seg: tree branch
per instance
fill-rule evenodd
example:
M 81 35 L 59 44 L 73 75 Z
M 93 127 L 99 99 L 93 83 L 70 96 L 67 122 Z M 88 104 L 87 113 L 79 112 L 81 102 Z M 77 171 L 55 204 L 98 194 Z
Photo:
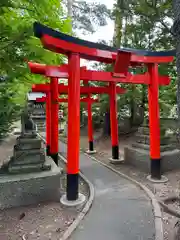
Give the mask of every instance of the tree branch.
M 148 7 L 152 8 L 154 10 L 156 17 L 158 17 L 159 20 L 158 21 L 167 31 L 168 29 L 168 32 L 174 36 L 173 32 L 171 30 L 163 21 L 162 19 L 161 21 L 161 15 L 160 17 L 159 9 L 157 7 L 157 0 L 155 0 L 154 5 L 152 2 L 152 5 L 147 2 L 149 1 L 145 0 L 146 3 Z M 146 14 L 143 15 L 148 16 L 146 17 L 150 18 L 150 16 Z
M 151 4 L 146 0 L 145 1 L 146 5 L 150 8 L 153 9 L 157 18 L 157 21 L 167 30 L 168 30 L 169 33 L 173 35 L 171 36 L 174 36 L 174 34 L 172 30 L 162 21 L 160 17 L 161 17 L 157 7 L 156 8 L 157 4 L 157 0 L 155 0 L 154 5 L 153 3 Z M 139 12 L 139 14 L 138 12 L 139 16 L 142 16 L 146 18 L 146 21 L 147 19 L 149 23 L 151 21 L 149 20 L 151 17 L 151 16 L 143 12 Z M 124 6 L 121 6 L 121 10 L 126 11 L 128 11 L 126 12 L 132 14 L 132 11 Z

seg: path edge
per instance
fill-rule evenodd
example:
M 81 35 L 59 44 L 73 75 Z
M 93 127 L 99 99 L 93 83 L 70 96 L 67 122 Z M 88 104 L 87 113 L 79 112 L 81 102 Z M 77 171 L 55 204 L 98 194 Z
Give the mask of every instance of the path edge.
M 87 179 L 85 175 L 80 172 L 79 175 L 83 180 L 84 181 L 85 181 L 88 186 L 89 190 L 89 197 L 84 207 L 78 215 L 73 222 L 68 228 L 60 239 L 61 240 L 67 240 L 72 234 L 76 229 L 85 216 L 89 211 L 91 207 L 94 200 L 95 194 L 94 187 L 92 183 Z M 58 155 L 61 160 L 65 163 L 67 162 L 66 158 L 59 153 Z
M 94 187 L 92 183 L 87 179 L 85 175 L 81 173 L 81 170 L 79 174 L 79 175 L 87 185 L 89 189 L 89 196 L 87 201 L 84 207 L 72 223 L 67 229 L 64 233 L 62 237 L 58 240 L 67 240 L 72 234 L 76 229 L 85 216 L 89 211 L 91 207 L 94 200 L 95 194 Z M 59 153 L 58 154 L 59 158 L 66 164 L 67 162 L 66 158 Z M 39 136 L 43 141 L 45 144 L 45 138 L 41 135 L 38 133 Z
M 155 240 L 162 240 L 164 239 L 163 222 L 162 217 L 162 213 L 160 205 L 158 202 L 158 201 L 155 196 L 150 189 L 149 189 L 144 185 L 140 182 L 117 170 L 110 166 L 105 163 L 102 162 L 96 158 L 87 154 L 81 148 L 80 150 L 82 153 L 98 163 L 114 172 L 119 175 L 130 181 L 136 185 L 141 189 L 144 191 L 151 201 L 151 204 L 153 208 L 154 213 L 155 231 Z

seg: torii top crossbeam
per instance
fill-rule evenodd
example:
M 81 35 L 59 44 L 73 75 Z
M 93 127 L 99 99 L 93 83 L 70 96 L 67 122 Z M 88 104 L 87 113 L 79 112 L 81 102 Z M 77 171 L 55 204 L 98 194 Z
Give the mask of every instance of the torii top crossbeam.
M 108 63 L 112 63 L 116 61 L 117 55 L 118 52 L 127 53 L 131 53 L 130 61 L 131 65 L 142 63 L 165 63 L 173 61 L 173 57 L 175 56 L 175 50 L 161 51 L 156 52 L 154 51 L 150 51 L 134 49 L 126 48 L 119 49 L 104 45 L 103 44 L 95 43 L 76 38 L 57 31 L 50 28 L 35 21 L 34 26 L 34 32 L 36 37 L 40 38 L 42 43 L 45 48 L 55 52 L 65 54 L 67 55 L 75 51 L 76 53 L 80 54 L 80 57 L 85 59 L 98 61 Z
M 87 70 L 86 67 L 81 67 L 80 70 L 80 76 L 81 80 L 98 81 L 102 81 L 107 82 L 111 81 L 112 82 L 131 83 L 138 84 L 148 84 L 150 83 L 150 79 L 148 74 L 138 74 L 134 75 L 130 73 L 125 77 L 113 77 L 111 72 Z M 60 66 L 55 66 L 51 65 L 51 66 L 45 64 L 41 64 L 32 62 L 28 62 L 29 70 L 30 68 L 31 73 L 43 75 L 47 77 L 69 78 L 68 69 L 68 65 L 64 64 Z M 163 76 L 159 75 L 159 85 L 169 85 L 171 79 L 167 76 Z

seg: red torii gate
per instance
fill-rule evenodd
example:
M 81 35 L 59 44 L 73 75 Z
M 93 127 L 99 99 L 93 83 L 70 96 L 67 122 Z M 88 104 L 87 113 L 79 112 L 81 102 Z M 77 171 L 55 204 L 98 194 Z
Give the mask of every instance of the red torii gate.
M 50 66 L 43 64 L 28 62 L 29 67 L 31 72 L 35 74 L 40 74 L 50 78 L 51 79 L 50 84 L 37 84 L 32 86 L 32 92 L 42 92 L 46 93 L 52 91 L 51 85 L 51 81 L 55 81 L 52 79 L 63 78 L 68 78 L 68 65 L 62 65 L 58 67 L 56 66 Z M 112 150 L 112 160 L 119 160 L 119 148 L 114 146 L 114 145 L 118 146 L 118 133 L 116 125 L 117 124 L 116 115 L 116 110 L 111 103 L 111 116 L 112 122 L 111 126 L 112 132 L 111 130 Z M 111 76 L 111 73 L 107 72 L 96 72 L 102 75 L 97 74 L 97 77 L 95 71 L 86 70 L 86 67 L 81 67 L 82 73 L 82 78 L 86 81 L 90 80 L 94 80 L 99 77 L 103 80 L 107 81 L 108 79 L 116 81 L 119 79 Z M 108 86 L 104 87 L 82 86 L 79 88 L 81 89 L 80 93 L 83 94 L 101 94 L 101 93 L 110 95 L 110 99 L 112 99 L 111 90 Z M 51 148 L 51 154 L 53 158 L 56 163 L 58 162 L 58 141 L 55 141 L 54 138 L 57 138 L 58 131 L 56 123 L 51 129 L 53 142 L 51 145 L 53 145 L 53 148 Z M 68 94 L 68 86 L 63 84 L 58 84 L 57 89 L 58 87 L 59 94 Z M 126 90 L 122 88 L 117 86 L 116 89 L 116 94 L 123 94 Z M 93 138 L 91 137 L 89 144 L 90 149 L 93 149 Z M 52 119 L 57 119 L 57 112 L 52 112 Z M 167 78 L 161 78 L 162 84 L 166 84 Z M 88 106 L 89 110 L 89 121 L 92 114 L 91 111 L 91 106 Z M 148 80 L 148 75 L 144 78 Z M 89 151 L 90 154 L 93 151 Z M 52 93 L 51 96 L 52 98 Z
M 150 146 L 151 168 L 151 177 L 157 180 L 161 179 L 160 156 L 160 133 L 159 114 L 158 91 L 159 80 L 160 78 L 158 74 L 158 63 L 167 63 L 173 61 L 173 57 L 174 51 L 164 51 L 156 52 L 128 49 L 117 49 L 100 44 L 93 43 L 72 37 L 49 28 L 36 22 L 34 25 L 35 36 L 39 38 L 45 48 L 58 53 L 64 54 L 68 56 L 68 111 L 69 109 L 68 118 L 68 141 L 67 164 L 68 168 L 67 177 L 67 196 L 61 200 L 63 201 L 66 199 L 69 201 L 76 201 L 79 196 L 78 187 L 79 165 L 79 134 L 80 122 L 79 113 L 80 101 L 76 101 L 80 99 L 80 82 L 82 71 L 80 68 L 80 58 L 108 63 L 115 63 L 114 74 L 115 79 L 111 74 L 111 80 L 107 79 L 110 83 L 112 101 L 111 104 L 112 109 L 116 111 L 116 89 L 115 84 L 116 82 L 141 84 L 148 84 L 149 96 L 149 107 L 150 129 Z M 147 74 L 142 74 L 138 81 L 137 81 L 136 77 L 128 73 L 129 66 L 138 66 L 146 65 L 148 69 Z M 96 81 L 104 81 L 108 78 L 102 78 L 102 73 L 97 72 L 97 76 Z M 56 83 L 52 86 L 58 88 Z M 170 81 L 170 79 L 166 76 L 166 80 Z M 53 78 L 53 74 L 49 75 Z M 73 141 L 71 137 L 73 134 Z M 118 148 L 117 144 L 116 146 L 112 146 Z M 58 77 L 56 72 L 55 76 Z M 117 118 L 115 122 L 117 123 Z
M 47 146 L 47 152 L 51 155 L 57 165 L 58 159 L 58 141 L 55 140 L 58 136 L 58 125 L 52 124 L 50 128 L 51 130 L 51 136 L 55 136 L 51 138 L 48 139 L 52 139 L 50 143 L 51 147 Z M 51 92 L 50 84 L 34 84 L 32 87 L 32 92 L 41 92 L 46 93 L 47 96 L 49 96 L 47 102 L 52 105 L 55 102 L 52 102 L 51 97 L 52 93 Z M 98 94 L 102 93 L 106 94 L 110 94 L 110 89 L 107 88 L 109 87 L 87 87 L 81 86 L 80 88 L 81 94 L 89 94 L 91 93 Z M 63 84 L 58 84 L 58 90 L 59 94 L 68 94 L 68 87 Z M 112 131 L 112 145 L 114 141 L 118 142 L 118 135 L 115 130 L 115 126 L 113 123 L 113 127 L 114 131 Z M 89 137 L 89 153 L 93 153 L 93 139 L 92 134 L 90 134 Z M 89 123 L 88 125 L 91 129 L 91 121 L 92 117 L 91 106 L 88 106 L 88 121 Z M 52 121 L 58 117 L 58 108 L 53 112 L 49 110 L 51 113 L 52 122 L 54 123 L 54 121 Z M 112 158 L 114 159 L 118 159 L 119 157 L 119 150 L 115 152 L 112 147 Z M 116 86 L 117 94 L 121 94 L 125 93 L 125 89 Z M 89 134 L 90 133 L 92 133 L 92 130 L 88 129 Z M 117 113 L 112 111 L 111 114 L 115 114 Z M 56 102 L 56 103 L 59 102 L 59 98 Z M 114 120 L 115 122 L 115 117 Z
M 148 84 L 150 80 L 148 74 L 139 74 L 135 75 L 128 73 L 128 76 L 118 77 L 113 77 L 111 72 L 97 71 L 87 70 L 86 67 L 80 67 L 81 75 L 80 79 L 83 79 L 84 82 L 93 81 L 103 81 L 105 82 L 110 81 L 110 87 L 103 87 L 81 86 L 81 94 L 99 94 L 103 93 L 105 94 L 109 94 L 110 98 L 110 102 L 111 130 L 112 152 L 112 157 L 111 161 L 117 161 L 119 158 L 118 135 L 117 121 L 116 116 L 116 105 L 114 105 L 115 100 L 114 98 L 114 94 L 121 94 L 125 93 L 125 89 L 118 87 L 115 88 L 114 82 L 118 82 L 120 81 L 126 83 L 132 82 L 138 84 L 145 83 L 143 84 Z M 69 78 L 68 68 L 68 64 L 64 64 L 60 66 L 52 66 L 31 62 L 27 62 L 30 69 L 31 73 L 43 75 L 51 79 L 56 78 Z M 51 87 L 51 83 L 49 84 L 38 84 L 32 86 L 32 91 L 47 93 L 46 92 L 50 91 Z M 58 143 L 57 141 L 53 143 L 52 156 L 56 163 L 57 162 L 58 156 Z M 68 86 L 62 84 L 58 85 L 59 94 L 68 94 Z M 168 85 L 170 80 L 167 76 L 159 76 L 159 81 L 158 79 L 160 85 Z M 52 127 L 52 136 L 55 136 L 57 139 L 57 134 L 53 133 L 57 131 L 57 124 Z M 55 119 L 55 113 L 53 114 L 52 118 Z M 92 140 L 89 145 L 93 145 Z M 94 147 L 90 147 L 91 150 Z
M 51 141 L 51 104 L 50 93 L 47 93 L 46 97 L 36 98 L 36 102 L 45 103 L 46 103 L 46 141 L 47 155 L 51 156 L 51 149 L 50 151 Z M 89 144 L 89 148 L 88 152 L 91 153 L 95 152 L 94 151 L 93 140 L 93 126 L 92 119 L 91 104 L 100 102 L 98 101 L 100 100 L 96 99 L 87 97 L 84 97 L 80 99 L 80 102 L 83 102 L 88 104 L 87 111 L 88 109 L 88 132 Z M 59 103 L 64 102 L 68 102 L 68 98 L 59 98 L 58 101 Z M 89 106 L 90 104 L 90 108 Z

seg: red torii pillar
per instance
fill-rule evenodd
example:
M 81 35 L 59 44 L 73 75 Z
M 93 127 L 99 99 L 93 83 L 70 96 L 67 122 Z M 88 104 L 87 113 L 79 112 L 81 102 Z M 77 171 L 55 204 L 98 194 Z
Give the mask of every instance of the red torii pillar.
M 117 110 L 117 100 L 116 83 L 111 81 L 109 84 L 110 90 L 110 119 L 111 133 L 112 153 L 112 157 L 110 160 L 111 163 L 117 163 L 121 162 L 121 159 L 119 159 L 119 149 L 118 130 Z M 131 53 L 129 52 L 122 52 L 120 51 L 116 60 L 114 67 L 116 69 L 116 73 L 119 74 L 118 77 L 123 78 L 127 78 L 128 73 L 128 69 L 130 65 Z
M 111 163 L 114 163 L 119 162 L 119 148 L 118 133 L 118 129 L 117 112 L 117 103 L 116 96 L 117 98 L 116 89 L 116 84 L 114 82 L 110 82 L 109 86 L 111 91 L 110 96 L 110 117 L 111 135 L 112 153 L 112 158 L 110 160 Z
M 158 73 L 158 64 L 149 64 L 148 67 L 148 71 L 150 76 L 151 82 L 148 87 L 148 92 L 149 112 L 149 117 L 150 137 L 150 150 L 151 170 L 151 174 L 149 177 L 149 179 L 161 180 L 165 180 L 165 177 L 161 175 L 161 164 L 160 143 L 160 127 L 159 106 L 159 100 L 158 102 L 159 94 Z
M 51 142 L 51 92 L 48 92 L 46 95 L 46 152 L 47 156 L 51 156 L 51 148 L 50 150 Z
M 92 154 L 96 153 L 96 150 L 94 150 L 94 145 L 93 130 L 93 126 L 92 111 L 92 106 L 91 102 L 88 102 L 87 104 L 88 120 L 88 137 L 89 149 L 87 151 L 88 154 Z M 83 80 L 84 86 L 89 86 L 89 85 L 88 81 L 84 80 L 84 82 Z M 88 98 L 91 98 L 91 94 L 89 93 L 87 94 Z
M 87 152 L 88 154 L 92 154 L 96 152 L 94 149 L 94 145 L 93 132 L 93 127 L 92 112 L 92 105 L 89 101 L 87 104 L 88 120 L 88 136 L 89 148 Z M 87 97 L 90 97 L 90 93 L 89 96 Z
M 75 201 L 79 199 L 79 197 L 86 197 L 79 194 L 79 152 L 80 124 L 80 58 L 79 54 L 73 53 L 70 54 L 68 59 L 69 63 L 69 67 L 68 90 L 68 140 L 67 163 L 67 184 L 66 195 L 63 196 L 61 200 L 62 202 L 67 200 L 70 201 Z M 53 119 L 58 119 L 58 113 L 57 109 L 58 101 L 58 83 L 57 78 L 53 78 L 50 87 L 51 94 L 54 96 L 50 97 L 52 98 L 51 105 L 54 104 L 53 109 L 53 113 L 51 113 L 51 122 L 53 122 Z M 58 132 L 56 131 L 57 127 L 53 127 L 52 135 L 51 136 L 53 141 L 53 134 L 55 138 L 55 143 L 58 142 Z M 54 146 L 53 151 L 58 150 Z
M 80 138 L 80 58 L 79 54 L 75 53 L 71 53 L 68 58 L 69 71 L 68 88 L 68 134 L 67 157 L 67 183 L 66 196 L 63 197 L 69 201 L 74 201 L 78 199 L 79 197 L 79 160 Z
M 148 91 L 149 114 L 150 139 L 150 155 L 151 165 L 150 174 L 148 177 L 149 180 L 153 182 L 165 182 L 169 180 L 165 177 L 166 176 L 161 175 L 161 163 L 160 144 L 160 125 L 159 100 L 158 102 L 159 94 L 159 85 L 163 84 L 163 80 L 161 83 L 161 79 L 165 78 L 169 81 L 166 82 L 164 81 L 165 84 L 169 84 L 170 80 L 167 76 L 161 77 L 163 76 L 159 76 L 158 69 L 158 59 L 155 60 L 157 61 L 153 61 L 147 64 L 146 64 L 148 68 L 148 73 L 145 75 L 149 76 Z M 123 60 L 119 53 L 117 56 L 115 67 L 115 72 L 114 76 L 119 76 L 122 74 L 121 69 L 121 63 Z M 127 64 L 130 59 L 127 54 L 126 59 L 125 63 L 126 62 Z M 125 73 L 127 72 L 126 70 Z
M 58 114 L 59 110 L 59 104 L 58 100 L 59 96 L 58 89 L 58 78 L 51 78 L 50 82 L 51 94 L 50 93 L 51 99 L 51 136 L 51 156 L 56 164 L 58 165 L 58 161 L 59 143 L 59 133 L 58 129 L 59 125 L 59 118 Z

